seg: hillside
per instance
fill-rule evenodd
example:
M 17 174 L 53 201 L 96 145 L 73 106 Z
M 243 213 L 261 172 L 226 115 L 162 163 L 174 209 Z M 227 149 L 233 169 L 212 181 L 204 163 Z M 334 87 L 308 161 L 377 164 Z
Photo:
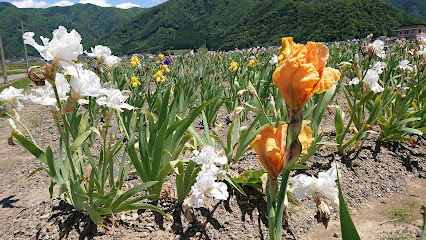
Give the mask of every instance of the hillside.
M 117 52 L 123 53 L 142 52 L 153 52 L 171 49 L 180 49 L 204 46 L 210 49 L 233 49 L 237 43 L 240 47 L 247 47 L 257 45 L 278 45 L 282 36 L 292 35 L 298 43 L 310 40 L 325 41 L 352 38 L 361 38 L 372 32 L 375 36 L 384 35 L 391 36 L 395 35 L 395 29 L 401 25 L 418 23 L 420 20 L 406 14 L 389 5 L 376 0 L 339 0 L 323 2 L 319 1 L 286 0 L 180 0 L 170 0 L 162 4 L 146 10 L 136 18 L 104 37 L 102 42 Z
M 20 21 L 22 19 L 24 26 L 24 30 L 35 32 L 37 39 L 40 35 L 51 38 L 51 32 L 60 25 L 65 26 L 68 30 L 75 29 L 82 35 L 84 49 L 97 44 L 97 40 L 118 27 L 142 11 L 144 10 L 140 8 L 122 9 L 111 7 L 100 7 L 90 4 L 76 4 L 72 6 L 64 7 L 53 7 L 42 9 L 28 8 L 30 9 L 20 9 L 9 3 L 4 2 L 0 2 L 0 18 L 2 22 L 0 29 L 6 58 L 17 57 L 23 57 L 24 54 Z M 37 56 L 36 51 L 32 48 L 28 48 L 28 54 Z
M 424 0 L 380 0 L 387 3 L 388 3 L 401 10 L 413 16 L 421 18 L 426 21 L 426 1 Z

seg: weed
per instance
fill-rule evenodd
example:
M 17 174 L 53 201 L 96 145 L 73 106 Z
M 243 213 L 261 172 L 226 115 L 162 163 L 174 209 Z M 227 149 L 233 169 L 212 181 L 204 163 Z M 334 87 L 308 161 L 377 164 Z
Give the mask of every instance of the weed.
M 417 202 L 413 201 L 411 202 L 410 202 L 401 207 L 396 207 L 391 209 L 390 212 L 391 216 L 395 221 L 396 223 L 403 222 L 409 223 L 409 222 L 413 220 L 414 216 L 413 212 L 412 211 L 416 204 L 416 203 Z

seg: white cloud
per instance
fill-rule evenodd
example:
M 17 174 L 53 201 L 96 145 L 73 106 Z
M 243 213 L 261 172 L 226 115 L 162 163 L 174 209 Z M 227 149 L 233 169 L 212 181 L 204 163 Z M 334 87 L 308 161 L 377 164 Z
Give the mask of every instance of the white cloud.
M 10 2 L 14 5 L 19 8 L 46 8 L 50 6 L 49 4 L 44 1 L 40 1 L 40 2 L 32 0 L 24 0 L 22 1 Z
M 140 9 L 140 6 L 139 5 L 128 2 L 126 3 L 124 3 L 116 5 L 116 8 L 127 9 L 135 7 L 139 7 Z
M 87 4 L 87 3 L 95 5 L 102 7 L 112 7 L 112 5 L 106 2 L 108 1 L 104 0 L 80 0 L 79 3 L 82 4 Z
M 51 6 L 58 6 L 62 7 L 74 5 L 74 3 L 69 1 L 63 0 L 64 1 L 57 2 L 52 4 Z

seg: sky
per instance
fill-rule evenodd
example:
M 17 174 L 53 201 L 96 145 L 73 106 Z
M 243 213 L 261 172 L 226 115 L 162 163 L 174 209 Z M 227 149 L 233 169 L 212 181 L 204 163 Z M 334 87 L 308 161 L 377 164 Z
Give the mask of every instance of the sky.
M 6 2 L 9 2 L 19 8 L 45 8 L 53 6 L 69 6 L 78 3 L 83 3 L 81 4 L 89 3 L 103 7 L 114 7 L 126 9 L 133 7 L 139 7 L 146 8 L 155 6 L 168 0 L 6 0 Z

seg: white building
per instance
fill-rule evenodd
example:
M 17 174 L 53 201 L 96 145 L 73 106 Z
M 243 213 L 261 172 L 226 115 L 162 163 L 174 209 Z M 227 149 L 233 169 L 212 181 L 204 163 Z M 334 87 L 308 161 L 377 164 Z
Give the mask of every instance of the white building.
M 418 24 L 414 25 L 410 25 L 402 26 L 397 30 L 396 29 L 397 37 L 398 39 L 405 38 L 416 38 L 417 35 L 424 35 L 426 32 L 426 25 L 424 24 Z

